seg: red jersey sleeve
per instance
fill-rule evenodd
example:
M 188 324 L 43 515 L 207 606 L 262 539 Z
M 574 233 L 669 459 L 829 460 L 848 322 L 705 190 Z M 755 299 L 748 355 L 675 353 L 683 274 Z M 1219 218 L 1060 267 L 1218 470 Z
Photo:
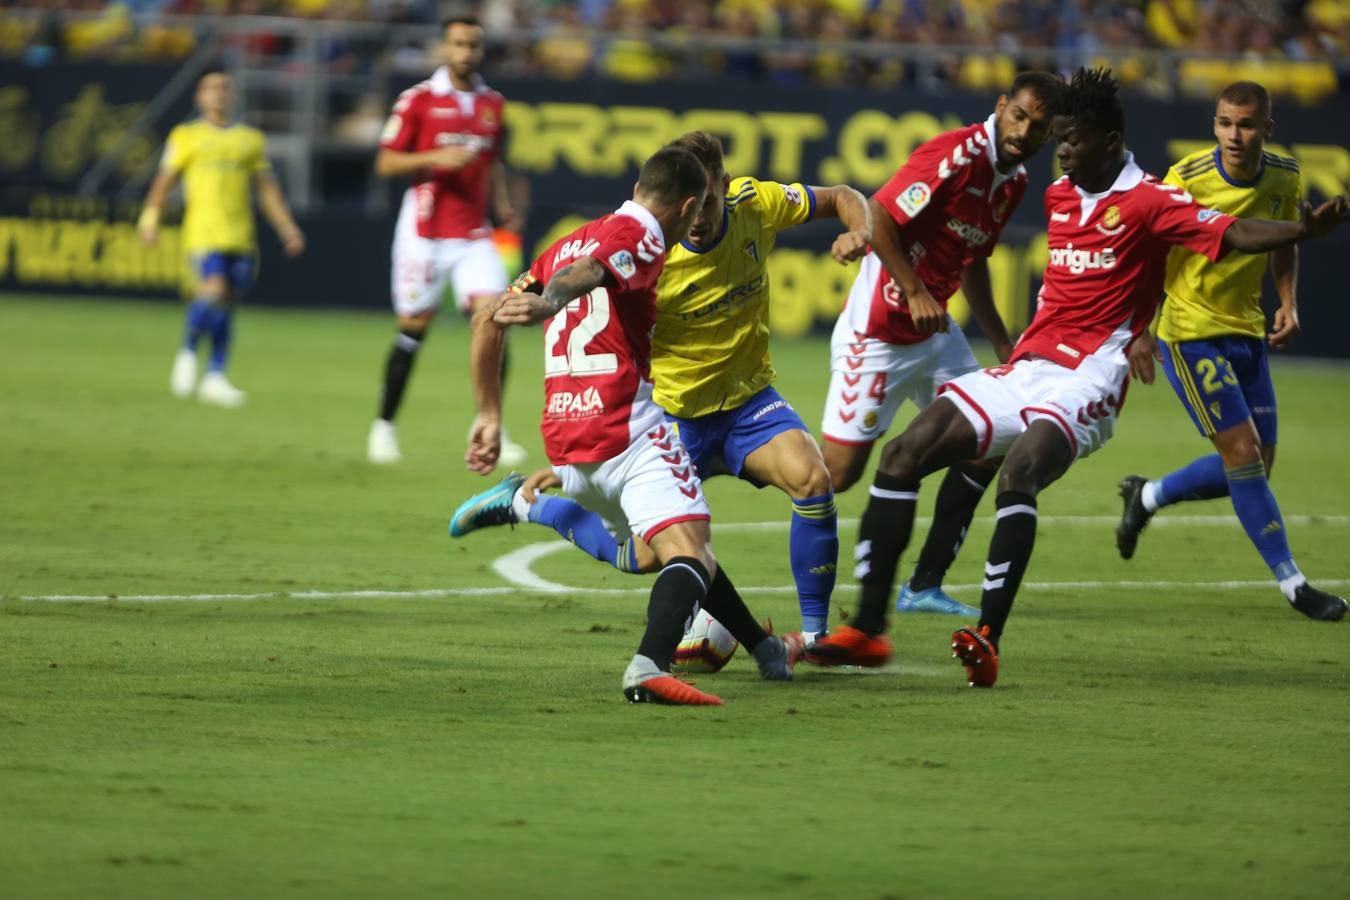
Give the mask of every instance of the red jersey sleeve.
M 873 196 L 888 212 L 897 224 L 903 225 L 913 220 L 931 205 L 941 191 L 950 186 L 951 179 L 942 178 L 939 171 L 940 164 L 947 158 L 948 146 L 937 138 L 919 146 L 902 167 Z
M 380 138 L 380 147 L 398 152 L 412 152 L 415 147 L 421 107 L 417 99 L 419 95 L 408 91 L 396 101 L 390 116 L 386 122 Z
M 640 223 L 626 217 L 615 216 L 597 237 L 599 244 L 590 254 L 606 269 L 617 288 L 622 292 L 652 290 L 661 272 L 665 251 Z
M 1146 220 L 1150 231 L 1154 236 L 1170 244 L 1181 246 L 1207 257 L 1212 261 L 1218 261 L 1226 252 L 1222 235 L 1236 221 L 1235 217 L 1197 203 L 1190 193 L 1166 183 L 1151 182 L 1152 192 L 1150 198 L 1153 213 Z

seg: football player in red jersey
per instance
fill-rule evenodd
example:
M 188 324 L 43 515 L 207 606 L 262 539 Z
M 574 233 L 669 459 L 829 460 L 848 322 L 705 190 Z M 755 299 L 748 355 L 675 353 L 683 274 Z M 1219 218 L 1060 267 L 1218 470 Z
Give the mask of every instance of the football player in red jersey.
M 952 637 L 952 653 L 964 663 L 971 686 L 991 687 L 998 676 L 998 643 L 1035 543 L 1038 494 L 1065 473 L 1074 460 L 1098 449 L 1112 436 L 1129 377 L 1128 349 L 1149 325 L 1160 302 L 1168 252 L 1182 245 L 1215 261 L 1229 251 L 1262 253 L 1331 231 L 1346 214 L 1346 197 L 1335 198 L 1296 222 L 1236 218 L 1197 204 L 1190 195 L 1143 172 L 1125 148 L 1123 113 L 1109 69 L 1079 70 L 1056 103 L 1053 130 L 1063 176 L 1046 191 L 1049 259 L 1035 317 L 1018 342 L 1008 364 L 967 374 L 943 386 L 939 399 L 920 414 L 900 437 L 886 444 L 860 529 L 857 575 L 861 583 L 860 610 L 853 620 L 807 650 L 810 660 L 823 664 L 879 665 L 890 657 L 891 643 L 885 636 L 887 603 L 900 556 L 912 530 L 919 480 L 926 474 L 966 460 L 1004 456 L 998 485 L 996 525 L 986 561 L 979 627 L 959 629 Z
M 444 22 L 439 52 L 445 64 L 427 79 L 400 94 L 382 135 L 374 170 L 383 178 L 412 178 L 401 207 L 392 247 L 392 297 L 399 332 L 387 358 L 380 409 L 368 435 L 368 458 L 374 463 L 396 463 L 402 458 L 394 423 L 415 359 L 448 285 L 465 315 L 497 296 L 506 284 L 506 274 L 492 238 L 488 207 L 503 228 L 518 229 L 517 215 L 511 206 L 501 159 L 504 97 L 486 86 L 478 71 L 484 59 L 484 31 L 475 19 L 460 16 Z M 524 461 L 524 450 L 507 442 L 503 447 L 504 462 L 513 466 Z
M 780 638 L 767 634 L 748 610 L 712 554 L 709 511 L 698 474 L 678 436 L 652 398 L 651 335 L 656 317 L 656 288 L 668 247 L 686 237 L 710 187 L 707 172 L 696 156 L 685 148 L 667 145 L 643 164 L 632 199 L 612 214 L 586 224 L 552 244 L 508 290 L 474 316 L 470 366 L 478 409 L 466 458 L 471 469 L 487 473 L 495 466 L 500 448 L 501 393 L 500 354 L 506 326 L 545 322 L 545 402 L 541 429 L 552 468 L 568 495 L 614 524 L 617 532 L 638 534 L 656 554 L 662 566 L 650 593 L 645 634 L 621 682 L 629 701 L 714 706 L 722 701 L 668 675 L 674 652 L 692 617 L 703 607 L 749 649 L 765 679 L 789 681 L 796 654 Z M 499 485 L 503 500 L 513 497 L 520 482 L 508 480 Z
M 947 132 L 921 144 L 899 170 L 870 200 L 875 225 L 870 251 L 864 259 L 832 336 L 832 375 L 822 426 L 824 458 L 836 492 L 847 490 L 863 475 L 875 441 L 884 436 L 905 398 L 922 408 L 932 403 L 939 385 L 979 368 L 968 342 L 946 313 L 947 301 L 960 287 L 999 360 L 1007 361 L 1013 347 L 993 301 L 987 262 L 1005 225 L 1023 197 L 1028 179 L 1023 164 L 1039 150 L 1049 135 L 1051 102 L 1063 81 L 1042 71 L 1018 74 L 987 120 Z M 974 511 L 996 471 L 997 460 L 952 466 L 939 491 L 937 509 L 952 511 L 935 518 L 912 578 L 901 589 L 896 610 L 972 615 L 978 612 L 952 599 L 941 590 L 942 577 L 954 559 Z

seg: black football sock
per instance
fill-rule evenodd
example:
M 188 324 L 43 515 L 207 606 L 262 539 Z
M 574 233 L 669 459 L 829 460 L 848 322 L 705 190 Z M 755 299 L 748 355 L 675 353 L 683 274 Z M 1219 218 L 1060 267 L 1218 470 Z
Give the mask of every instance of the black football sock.
M 996 498 L 997 519 L 985 567 L 981 605 L 982 611 L 979 625 L 989 625 L 991 642 L 997 647 L 1034 547 L 1037 524 L 1037 499 L 1033 496 L 1013 491 L 1003 491 Z
M 727 575 L 723 566 L 719 564 L 716 575 L 703 603 L 703 608 L 719 622 L 742 644 L 751 652 L 768 635 L 746 606 Z
M 425 332 L 414 332 L 403 330 L 397 335 L 386 362 L 384 386 L 379 413 L 379 418 L 392 422 L 400 406 L 415 361 L 416 355 L 425 337 Z
M 860 583 L 859 608 L 850 624 L 870 635 L 881 634 L 885 628 L 899 560 L 911 536 L 917 501 L 918 481 L 900 479 L 878 471 L 869 492 L 869 499 L 861 520 L 858 543 L 855 548 L 855 577 Z
M 652 660 L 660 671 L 668 671 L 674 653 L 684 633 L 686 625 L 699 608 L 706 595 L 710 581 L 707 571 L 700 561 L 691 557 L 675 557 L 665 564 L 652 587 L 647 612 L 647 624 L 637 653 Z
M 959 553 L 978 505 L 996 472 L 985 466 L 962 463 L 949 467 L 937 495 L 933 520 L 918 559 L 910 584 L 913 590 L 920 591 L 939 586 Z

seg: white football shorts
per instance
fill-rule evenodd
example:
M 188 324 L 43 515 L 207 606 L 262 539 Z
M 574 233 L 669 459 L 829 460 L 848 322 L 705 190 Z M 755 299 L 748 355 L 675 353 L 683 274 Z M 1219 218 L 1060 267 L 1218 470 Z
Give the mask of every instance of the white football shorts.
M 1045 419 L 1059 427 L 1069 441 L 1075 458 L 1082 458 L 1101 448 L 1112 437 L 1128 385 L 1128 362 L 1118 347 L 1086 358 L 1075 370 L 1044 359 L 1027 359 L 970 373 L 942 386 L 941 396 L 954 402 L 975 429 L 979 442 L 978 457 L 1001 457 L 1034 420 Z
M 401 315 L 412 315 L 439 307 L 447 285 L 452 288 L 460 311 L 466 314 L 472 310 L 470 300 L 473 296 L 498 294 L 506 288 L 507 276 L 494 242 L 490 238 L 474 239 L 431 239 L 418 236 L 417 229 L 416 204 L 410 189 L 405 194 L 396 226 L 392 250 L 392 299 L 395 312 Z
M 602 463 L 555 465 L 552 470 L 562 481 L 561 490 L 584 507 L 600 515 L 611 533 L 621 541 L 635 533 L 647 541 L 664 529 L 679 522 L 710 519 L 710 512 L 697 471 L 674 429 L 662 420 L 657 420 L 652 426 L 639 433 L 633 443 L 617 457 Z
M 933 401 L 940 386 L 948 381 L 978 369 L 978 364 L 961 329 L 952 320 L 946 333 L 938 332 L 917 344 L 897 345 L 866 337 L 859 338 L 842 315 L 834 328 L 831 343 L 831 378 L 821 431 L 825 440 L 847 445 L 868 445 L 882 437 L 891 425 L 903 401 L 907 398 L 922 410 Z

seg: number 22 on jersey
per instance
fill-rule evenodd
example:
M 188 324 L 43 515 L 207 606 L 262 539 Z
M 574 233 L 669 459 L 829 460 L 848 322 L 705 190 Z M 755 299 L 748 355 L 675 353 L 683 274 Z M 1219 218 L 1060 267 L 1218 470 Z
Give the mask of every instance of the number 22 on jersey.
M 575 377 L 610 374 L 618 370 L 618 359 L 615 353 L 587 353 L 587 347 L 596 336 L 604 331 L 610 320 L 611 310 L 609 292 L 605 287 L 597 287 L 589 293 L 572 301 L 550 321 L 545 334 L 545 378 L 569 374 Z

